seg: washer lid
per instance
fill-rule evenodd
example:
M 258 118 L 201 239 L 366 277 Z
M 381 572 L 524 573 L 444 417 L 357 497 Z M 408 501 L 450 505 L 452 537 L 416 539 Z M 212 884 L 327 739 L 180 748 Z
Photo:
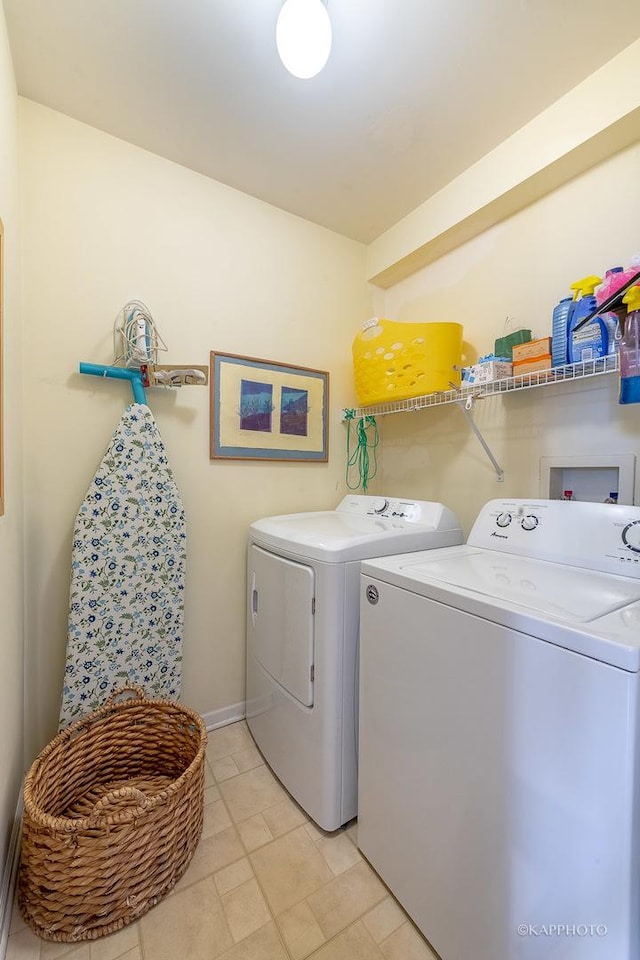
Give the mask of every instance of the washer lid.
M 430 524 L 391 517 L 359 516 L 337 511 L 321 511 L 264 518 L 253 523 L 250 529 L 250 539 L 265 546 L 288 551 L 307 558 L 330 562 L 338 562 L 453 545 L 462 542 L 462 531 L 450 511 L 443 508 Z
M 520 605 L 540 613 L 570 622 L 587 623 L 640 599 L 640 581 L 570 566 L 487 551 L 469 549 L 464 556 L 421 560 L 403 568 L 411 577 L 420 579 L 424 576 L 460 588 L 492 597 L 499 601 Z
M 362 579 L 364 588 L 371 577 L 495 623 L 628 671 L 640 672 L 640 580 L 539 560 L 528 559 L 463 545 L 446 549 L 365 560 L 362 566 Z

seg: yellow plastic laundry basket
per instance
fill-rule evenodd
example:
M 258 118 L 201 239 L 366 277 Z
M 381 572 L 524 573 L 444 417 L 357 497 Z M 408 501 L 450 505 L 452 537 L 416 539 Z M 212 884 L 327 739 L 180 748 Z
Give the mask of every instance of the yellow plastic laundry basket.
M 400 400 L 459 387 L 461 382 L 463 328 L 461 324 L 452 322 L 414 323 L 399 322 L 383 318 L 373 318 L 365 323 L 354 340 L 352 349 L 356 392 L 360 404 L 364 406 L 389 401 Z

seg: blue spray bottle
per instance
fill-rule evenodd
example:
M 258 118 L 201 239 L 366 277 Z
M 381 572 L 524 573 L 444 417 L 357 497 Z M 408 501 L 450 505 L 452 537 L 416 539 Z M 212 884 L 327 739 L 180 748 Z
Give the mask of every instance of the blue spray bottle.
M 574 334 L 575 326 L 597 309 L 597 303 L 594 294 L 595 287 L 601 283 L 601 277 L 589 276 L 570 285 L 574 293 L 575 304 L 569 318 L 568 335 L 568 363 L 585 362 L 595 360 L 607 354 L 608 350 L 608 332 L 606 323 L 600 317 L 596 317 Z
M 574 298 L 570 296 L 562 299 L 555 307 L 552 316 L 552 367 L 564 365 L 568 364 L 568 333 L 571 314 L 574 308 Z

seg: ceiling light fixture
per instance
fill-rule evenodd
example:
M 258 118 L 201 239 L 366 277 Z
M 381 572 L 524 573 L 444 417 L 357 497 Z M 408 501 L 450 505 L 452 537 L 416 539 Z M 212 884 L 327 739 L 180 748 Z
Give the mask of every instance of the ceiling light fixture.
M 308 79 L 317 75 L 324 67 L 328 59 L 331 48 L 332 37 L 331 24 L 325 3 L 321 0 L 286 0 L 278 17 L 276 29 L 276 44 L 281 61 L 289 72 L 294 76 L 301 79 Z

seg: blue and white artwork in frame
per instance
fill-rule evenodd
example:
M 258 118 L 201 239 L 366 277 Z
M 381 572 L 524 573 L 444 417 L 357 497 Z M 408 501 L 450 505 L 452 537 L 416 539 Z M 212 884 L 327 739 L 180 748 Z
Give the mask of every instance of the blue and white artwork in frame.
M 329 374 L 323 371 L 266 360 L 212 351 L 210 357 L 210 458 L 326 462 L 328 458 L 328 422 Z

